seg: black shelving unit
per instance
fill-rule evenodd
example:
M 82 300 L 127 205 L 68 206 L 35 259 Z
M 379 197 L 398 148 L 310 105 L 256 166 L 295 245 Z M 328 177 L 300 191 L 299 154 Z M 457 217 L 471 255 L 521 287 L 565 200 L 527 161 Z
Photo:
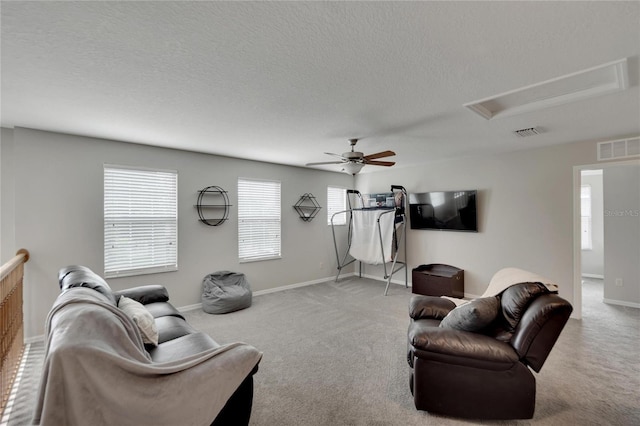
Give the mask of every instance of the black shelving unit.
M 321 208 L 313 194 L 309 193 L 304 193 L 300 198 L 297 203 L 293 207 L 298 213 L 301 219 L 308 222 L 312 220 L 317 214 Z
M 217 186 L 210 186 L 198 191 L 198 196 L 196 206 L 200 222 L 210 226 L 218 226 L 228 219 L 230 205 L 227 193 L 228 192 Z M 213 211 L 218 213 L 213 217 L 206 217 L 210 214 L 213 216 Z

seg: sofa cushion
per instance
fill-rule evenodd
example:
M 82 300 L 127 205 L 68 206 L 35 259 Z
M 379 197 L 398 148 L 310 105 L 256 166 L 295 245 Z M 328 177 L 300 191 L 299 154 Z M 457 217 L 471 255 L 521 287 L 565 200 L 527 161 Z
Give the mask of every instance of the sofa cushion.
M 118 302 L 118 307 L 130 317 L 138 327 L 144 343 L 157 346 L 159 337 L 154 318 L 141 303 L 127 297 L 121 296 Z
M 155 319 L 166 316 L 172 316 L 180 318 L 185 319 L 183 315 L 171 304 L 168 302 L 156 302 L 143 305 L 152 314 Z
M 145 305 L 158 302 L 167 302 L 169 299 L 168 291 L 164 286 L 158 285 L 145 285 L 123 290 L 121 290 L 114 292 L 114 297 L 124 296 L 137 301 Z
M 499 312 L 500 302 L 497 297 L 486 297 L 472 300 L 468 303 L 459 306 L 449 312 L 442 320 L 439 326 L 441 327 L 473 332 L 479 331 L 485 328 L 495 320 Z
M 155 319 L 156 324 L 159 334 L 158 342 L 159 344 L 190 334 L 198 332 L 182 318 L 171 316 L 163 316 Z
M 165 342 L 160 344 L 156 347 L 149 349 L 149 353 L 153 361 L 157 363 L 164 362 L 169 362 L 174 360 L 187 358 L 195 354 L 220 347 L 221 346 L 205 333 L 199 332 L 194 332 Z

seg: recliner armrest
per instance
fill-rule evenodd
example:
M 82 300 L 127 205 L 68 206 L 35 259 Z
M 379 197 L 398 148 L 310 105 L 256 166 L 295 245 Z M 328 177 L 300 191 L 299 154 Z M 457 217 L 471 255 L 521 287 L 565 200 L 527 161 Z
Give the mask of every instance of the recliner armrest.
M 517 352 L 534 371 L 539 372 L 568 320 L 573 309 L 570 303 L 556 294 L 544 294 L 534 300 L 524 314 L 514 333 L 511 343 Z
M 164 286 L 158 285 L 145 285 L 113 292 L 114 296 L 118 301 L 120 296 L 124 296 L 137 301 L 143 305 L 156 302 L 167 302 L 169 298 L 168 292 Z
M 435 327 L 430 324 L 423 324 L 419 321 L 415 321 L 410 325 L 408 333 L 409 342 L 415 355 L 419 358 L 431 358 L 444 356 L 455 357 L 460 364 L 467 364 L 481 362 L 495 363 L 509 365 L 519 361 L 519 357 L 515 350 L 507 343 L 501 342 L 490 336 L 464 331 Z
M 409 314 L 411 318 L 415 320 L 422 319 L 442 319 L 452 310 L 456 307 L 455 303 L 450 300 L 444 298 L 431 296 L 417 295 L 411 298 L 409 305 Z

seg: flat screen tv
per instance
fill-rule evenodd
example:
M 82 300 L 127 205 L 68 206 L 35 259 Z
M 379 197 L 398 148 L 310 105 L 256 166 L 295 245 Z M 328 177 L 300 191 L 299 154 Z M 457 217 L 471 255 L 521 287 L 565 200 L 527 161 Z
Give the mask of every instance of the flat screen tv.
M 477 194 L 477 190 L 465 190 L 463 191 L 452 191 L 430 192 L 409 194 L 410 221 L 411 229 L 422 229 L 478 232 L 477 221 L 477 206 L 476 202 Z

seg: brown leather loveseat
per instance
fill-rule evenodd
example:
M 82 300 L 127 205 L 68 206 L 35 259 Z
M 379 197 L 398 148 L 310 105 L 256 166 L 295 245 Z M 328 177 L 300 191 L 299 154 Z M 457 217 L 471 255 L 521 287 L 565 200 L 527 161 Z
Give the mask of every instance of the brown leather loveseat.
M 459 306 L 445 298 L 416 295 L 410 301 L 410 324 L 408 332 L 408 362 L 411 368 L 410 386 L 417 409 L 450 416 L 475 419 L 524 419 L 533 417 L 535 406 L 536 382 L 531 370 L 539 372 L 572 312 L 572 306 L 540 282 L 525 282 L 508 286 L 505 290 L 494 296 L 480 298 Z

